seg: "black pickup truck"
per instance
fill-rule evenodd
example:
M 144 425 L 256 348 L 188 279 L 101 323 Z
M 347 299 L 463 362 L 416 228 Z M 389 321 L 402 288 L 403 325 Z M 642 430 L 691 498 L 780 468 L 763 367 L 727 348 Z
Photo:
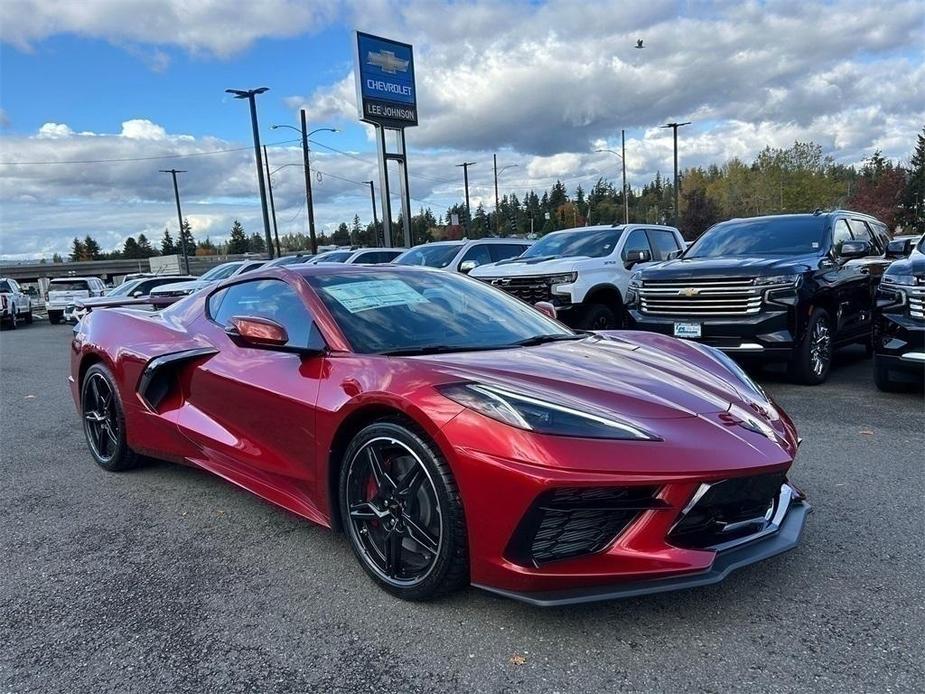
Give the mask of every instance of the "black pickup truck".
M 880 280 L 891 261 L 886 249 L 890 238 L 885 224 L 869 216 L 844 210 L 735 219 L 713 226 L 677 258 L 645 267 L 633 275 L 625 303 L 630 327 L 696 340 L 735 355 L 787 361 L 792 379 L 809 385 L 826 381 L 834 348 L 853 343 L 863 343 L 871 350 L 875 297 Z

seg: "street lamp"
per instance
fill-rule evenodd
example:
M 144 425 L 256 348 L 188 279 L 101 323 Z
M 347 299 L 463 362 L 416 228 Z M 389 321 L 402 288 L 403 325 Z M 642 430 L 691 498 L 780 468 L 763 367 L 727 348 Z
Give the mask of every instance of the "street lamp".
M 185 173 L 188 171 L 182 170 L 171 169 L 169 170 L 158 170 L 162 173 L 169 173 L 172 175 L 178 219 L 179 229 L 179 242 L 183 252 L 186 274 L 190 276 L 190 268 L 188 252 L 186 240 L 184 234 L 184 228 L 177 182 L 177 173 Z
M 499 170 L 497 163 L 497 155 L 493 155 L 494 178 L 495 200 L 495 233 L 498 234 L 499 230 L 499 222 L 498 217 L 499 203 L 498 180 L 499 176 L 506 170 L 511 168 L 515 168 L 519 166 L 519 164 L 506 165 Z
M 628 200 L 626 180 L 625 142 L 625 130 L 621 130 L 621 143 L 622 153 L 619 153 L 613 150 L 604 148 L 595 150 L 597 152 L 605 152 L 613 154 L 617 156 L 621 159 L 622 167 L 622 194 L 624 205 L 624 224 L 628 224 Z
M 303 163 L 310 236 L 311 250 L 312 254 L 317 254 L 317 245 L 314 216 L 310 165 L 308 139 L 313 133 L 325 131 L 335 133 L 339 130 L 335 128 L 318 128 L 308 133 L 307 128 L 306 113 L 305 109 L 300 109 L 300 128 L 288 125 L 272 125 L 271 129 L 287 128 L 300 133 L 303 155 Z
M 464 171 L 465 204 L 466 204 L 467 219 L 466 227 L 467 233 L 469 228 L 469 224 L 471 221 L 471 217 L 468 180 L 468 168 L 476 164 L 476 162 L 464 162 L 456 165 L 458 167 L 462 167 Z
M 674 179 L 673 183 L 674 187 L 674 223 L 677 228 L 680 220 L 679 202 L 678 159 L 678 128 L 691 124 L 691 122 L 685 122 L 681 123 L 675 122 L 671 122 L 660 127 L 673 129 L 674 149 Z
M 249 90 L 225 89 L 226 93 L 232 94 L 237 99 L 247 99 L 249 103 L 251 116 L 258 181 L 267 248 L 271 259 L 273 258 L 273 244 L 271 236 L 269 216 L 265 186 L 256 107 L 255 96 L 264 93 L 270 89 L 264 87 Z

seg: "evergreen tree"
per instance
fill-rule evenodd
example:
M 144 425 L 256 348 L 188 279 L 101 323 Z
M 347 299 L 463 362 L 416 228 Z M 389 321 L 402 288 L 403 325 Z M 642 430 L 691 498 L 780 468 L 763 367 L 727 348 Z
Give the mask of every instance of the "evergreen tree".
M 84 252 L 83 255 L 83 260 L 98 260 L 104 258 L 100 247 L 97 241 L 88 234 L 83 241 Z
M 358 245 L 361 243 L 362 229 L 360 225 L 359 215 L 355 214 L 350 232 L 351 240 L 352 245 Z
M 187 255 L 191 256 L 195 255 L 196 249 L 196 243 L 191 230 L 191 226 L 188 220 L 184 218 L 181 233 L 177 243 L 177 253 L 183 254 L 185 245 Z
M 918 135 L 915 151 L 910 161 L 910 169 L 903 200 L 901 219 L 906 231 L 910 233 L 925 233 L 925 126 Z
M 59 253 L 54 253 L 52 259 L 52 263 L 62 263 L 65 261 Z
M 137 239 L 140 254 L 142 258 L 149 258 L 154 256 L 157 254 L 150 242 L 144 233 L 140 233 Z
M 251 235 L 247 241 L 247 247 L 249 252 L 261 254 L 266 252 L 266 244 L 263 236 L 256 232 Z
M 72 243 L 72 249 L 70 253 L 69 260 L 72 262 L 77 262 L 85 259 L 86 250 L 84 244 L 79 239 L 75 237 Z
M 164 234 L 161 241 L 161 255 L 172 255 L 177 253 L 177 248 L 168 229 L 165 228 Z
M 350 232 L 347 224 L 342 222 L 332 236 L 332 242 L 336 245 L 341 246 L 350 244 Z
M 135 259 L 144 257 L 141 252 L 140 246 L 137 241 L 133 236 L 129 236 L 124 241 L 122 253 L 122 257 L 128 259 Z
M 243 227 L 238 220 L 235 220 L 230 233 L 227 249 L 227 254 L 242 254 L 248 252 L 249 248 L 248 240 Z

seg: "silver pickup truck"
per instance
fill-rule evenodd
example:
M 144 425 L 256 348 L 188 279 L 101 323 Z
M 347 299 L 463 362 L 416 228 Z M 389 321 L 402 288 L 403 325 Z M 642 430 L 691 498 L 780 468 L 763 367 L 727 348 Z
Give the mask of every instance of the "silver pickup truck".
M 24 293 L 16 281 L 11 278 L 0 278 L 0 323 L 14 330 L 20 321 L 32 323 L 32 309 L 31 298 Z

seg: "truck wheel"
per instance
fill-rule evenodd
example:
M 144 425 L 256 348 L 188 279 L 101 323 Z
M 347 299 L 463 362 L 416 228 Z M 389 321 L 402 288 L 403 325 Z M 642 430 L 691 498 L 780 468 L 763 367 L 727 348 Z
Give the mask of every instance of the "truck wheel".
M 18 319 L 17 312 L 14 307 L 11 312 L 10 316 L 8 320 L 8 327 L 11 331 L 17 329 L 18 325 Z
M 901 390 L 899 384 L 891 379 L 889 370 L 884 362 L 875 355 L 873 365 L 874 379 L 877 389 L 884 392 L 897 392 Z
M 822 383 L 827 379 L 831 365 L 833 346 L 832 324 L 827 312 L 821 308 L 816 308 L 810 317 L 802 341 L 794 352 L 789 367 L 791 378 L 796 382 L 808 385 L 817 385 Z
M 25 322 L 28 324 L 32 324 L 33 322 L 33 313 L 31 307 L 27 313 L 25 318 Z
M 621 328 L 621 322 L 613 310 L 607 306 L 602 304 L 591 304 L 584 312 L 578 326 L 580 329 L 591 330 L 609 330 Z
M 49 311 L 48 316 L 49 322 L 54 325 L 56 325 L 60 323 L 62 319 L 62 312 L 58 311 Z

